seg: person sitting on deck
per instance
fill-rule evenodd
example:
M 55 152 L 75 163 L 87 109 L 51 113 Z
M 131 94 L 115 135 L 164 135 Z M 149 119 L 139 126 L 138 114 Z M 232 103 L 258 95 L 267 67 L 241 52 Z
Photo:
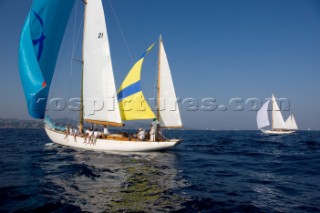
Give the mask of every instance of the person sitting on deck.
M 83 136 L 82 135 L 84 134 L 83 127 L 84 126 L 80 125 L 78 127 L 79 135 Z
M 93 143 L 94 139 L 94 131 L 95 130 L 91 129 L 89 135 L 89 144 L 92 143 Z
M 97 139 L 101 134 L 98 130 L 97 130 L 93 131 L 92 145 L 93 144 L 95 144 Z
M 87 138 L 89 143 L 90 143 L 91 137 L 93 133 L 92 129 L 88 129 L 90 130 L 86 130 L 85 133 L 84 139 L 84 143 L 87 143 Z
M 139 128 L 139 131 L 137 135 L 138 139 L 144 141 L 145 139 L 145 131 L 141 128 Z
M 70 127 L 69 126 L 65 126 L 65 135 L 64 139 L 68 139 L 68 135 L 70 134 Z

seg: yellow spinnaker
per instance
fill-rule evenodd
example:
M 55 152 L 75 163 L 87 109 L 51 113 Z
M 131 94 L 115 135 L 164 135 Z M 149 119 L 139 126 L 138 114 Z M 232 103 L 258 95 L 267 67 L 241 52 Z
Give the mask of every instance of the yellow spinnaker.
M 155 44 L 154 42 L 147 50 L 139 60 L 133 66 L 118 90 L 117 94 L 119 102 L 120 112 L 122 120 L 136 120 L 151 119 L 156 117 L 146 100 L 141 90 L 141 70 L 145 55 L 150 52 Z

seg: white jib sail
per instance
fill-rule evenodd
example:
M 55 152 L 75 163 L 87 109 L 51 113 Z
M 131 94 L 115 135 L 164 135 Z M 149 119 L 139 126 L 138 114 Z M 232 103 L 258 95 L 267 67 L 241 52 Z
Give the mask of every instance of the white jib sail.
M 263 105 L 260 109 L 257 114 L 257 123 L 258 129 L 261 129 L 270 125 L 268 117 L 268 105 L 270 101 L 270 100 L 263 104 Z
M 287 128 L 291 130 L 296 130 L 298 129 L 295 119 L 293 115 L 290 115 L 286 121 L 285 123 Z
M 274 129 L 287 129 L 287 128 L 283 119 L 283 117 L 278 105 L 274 96 L 272 94 L 272 120 L 273 118 L 272 127 Z
M 117 97 L 110 52 L 108 37 L 103 7 L 101 0 L 88 0 L 86 6 L 85 22 L 84 31 L 83 54 L 84 65 L 83 66 L 83 88 L 84 110 L 84 118 L 97 121 L 122 123 L 120 115 Z
M 159 53 L 160 51 L 160 73 L 159 77 L 160 89 L 159 98 L 160 122 L 160 126 L 164 127 L 173 128 L 177 128 L 182 127 L 182 123 L 179 109 L 173 82 L 172 79 L 170 68 L 164 47 L 162 42 L 160 38 Z

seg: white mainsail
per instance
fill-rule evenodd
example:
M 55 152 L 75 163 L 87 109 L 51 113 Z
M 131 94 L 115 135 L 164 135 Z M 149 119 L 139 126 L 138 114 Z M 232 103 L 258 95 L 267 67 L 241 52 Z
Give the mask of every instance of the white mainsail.
M 270 125 L 270 123 L 268 117 L 268 106 L 270 101 L 269 99 L 266 103 L 265 102 L 259 111 L 258 110 L 257 117 L 257 123 L 258 129 L 261 129 Z
M 287 129 L 293 130 L 297 130 L 298 129 L 295 119 L 293 115 L 290 115 L 286 121 L 285 122 Z
M 283 119 L 283 117 L 280 110 L 275 98 L 273 94 L 272 97 L 272 129 L 287 129 L 287 128 Z
M 170 128 L 177 128 L 182 127 L 182 122 L 176 96 L 174 85 L 172 79 L 170 68 L 164 47 L 160 36 L 159 53 L 159 80 L 158 78 L 159 84 L 159 103 L 158 103 L 160 118 L 160 126 Z
M 86 4 L 83 49 L 83 90 L 84 112 L 84 119 L 90 122 L 103 124 L 116 123 L 122 123 L 120 115 L 118 102 L 116 94 L 116 88 L 114 78 L 107 31 L 104 12 L 101 0 L 89 0 Z

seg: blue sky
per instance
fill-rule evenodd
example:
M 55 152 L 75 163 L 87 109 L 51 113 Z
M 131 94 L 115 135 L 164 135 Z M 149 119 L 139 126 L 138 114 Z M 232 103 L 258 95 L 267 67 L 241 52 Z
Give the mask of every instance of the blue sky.
M 114 69 L 117 86 L 121 83 L 133 63 L 131 56 L 135 60 L 139 58 L 146 48 L 162 34 L 171 67 L 177 94 L 180 98 L 194 98 L 198 100 L 205 98 L 215 98 L 218 105 L 227 105 L 231 98 L 257 98 L 264 100 L 274 94 L 280 98 L 288 98 L 291 104 L 290 112 L 284 112 L 284 118 L 293 113 L 301 129 L 320 129 L 320 23 L 320 2 L 316 0 L 195 0 L 134 0 L 110 0 L 121 27 L 125 40 L 123 39 L 115 17 L 107 0 L 103 0 L 105 10 Z M 0 95 L 1 100 L 0 117 L 30 119 L 27 111 L 19 76 L 17 59 L 19 40 L 21 29 L 31 4 L 32 0 L 0 0 L 0 19 L 1 35 L 0 62 L 1 66 Z M 237 112 L 231 110 L 223 111 L 217 109 L 213 111 L 186 111 L 183 106 L 182 115 L 185 126 L 206 129 L 256 129 L 256 113 L 248 110 Z M 70 73 L 70 53 L 61 51 L 53 83 L 55 94 L 77 96 L 80 69 L 79 65 L 74 64 L 71 76 L 74 82 L 73 86 L 69 87 Z M 147 95 L 152 96 L 155 84 L 156 50 L 146 58 L 142 78 Z M 72 14 L 63 45 L 67 49 L 72 47 L 73 37 L 74 25 L 78 26 L 81 20 L 83 7 L 79 1 Z M 76 56 L 81 58 L 81 43 L 78 41 Z

